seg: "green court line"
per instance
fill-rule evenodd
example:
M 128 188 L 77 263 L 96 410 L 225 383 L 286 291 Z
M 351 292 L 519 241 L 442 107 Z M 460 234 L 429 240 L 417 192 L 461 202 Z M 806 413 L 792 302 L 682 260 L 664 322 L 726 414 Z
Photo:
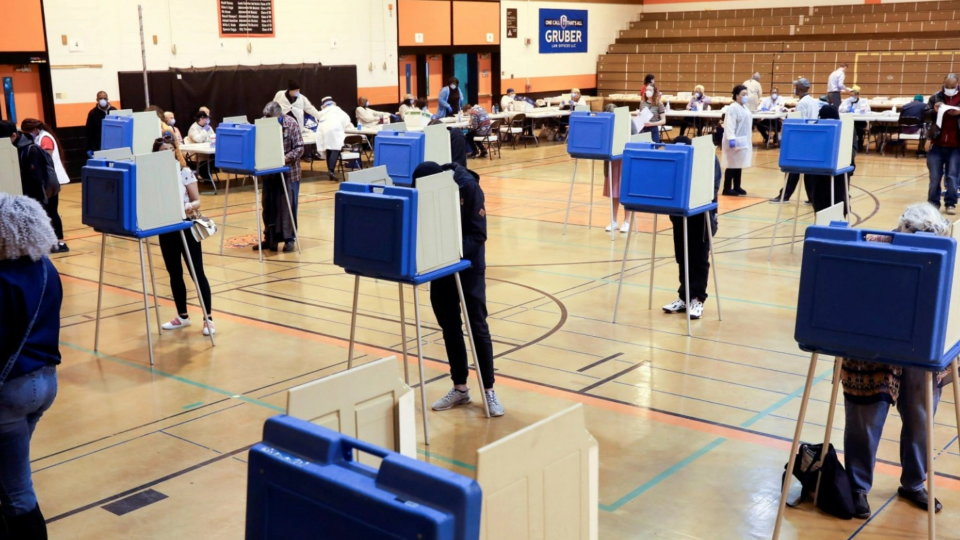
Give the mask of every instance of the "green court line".
M 204 403 L 201 401 L 202 402 L 198 402 L 186 405 L 182 407 L 183 410 L 187 410 L 195 408 L 200 406 Z
M 426 457 L 445 463 L 449 464 L 472 471 L 476 471 L 476 467 L 472 465 L 453 459 L 438 455 L 418 448 L 417 453 Z

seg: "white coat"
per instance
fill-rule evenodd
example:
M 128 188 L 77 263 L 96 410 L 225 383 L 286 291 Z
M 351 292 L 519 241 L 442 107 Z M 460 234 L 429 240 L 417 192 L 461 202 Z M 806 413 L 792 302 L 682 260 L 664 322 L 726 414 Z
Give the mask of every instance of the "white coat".
M 318 150 L 329 150 L 340 151 L 344 145 L 344 141 L 346 137 L 345 130 L 353 127 L 350 117 L 341 109 L 337 105 L 333 104 L 325 108 L 319 113 L 318 122 L 319 124 L 317 136 L 317 142 Z
M 753 120 L 750 111 L 740 104 L 732 104 L 725 108 L 724 133 L 722 147 L 722 168 L 744 169 L 752 167 L 752 154 L 753 150 L 752 137 Z M 736 144 L 736 148 L 730 148 L 729 141 L 734 140 Z
M 70 179 L 61 160 L 58 145 L 55 138 L 49 133 L 41 129 L 40 134 L 35 141 L 39 147 L 44 138 L 49 138 L 53 145 L 52 158 L 55 170 L 58 180 L 61 185 L 69 183 Z
M 286 96 L 286 91 L 280 90 L 275 96 L 273 101 L 277 102 L 280 106 L 283 114 L 285 115 L 292 111 L 295 118 L 302 129 L 305 125 L 304 120 L 304 111 L 315 118 L 319 117 L 320 113 L 303 94 L 299 94 L 296 100 L 291 103 Z

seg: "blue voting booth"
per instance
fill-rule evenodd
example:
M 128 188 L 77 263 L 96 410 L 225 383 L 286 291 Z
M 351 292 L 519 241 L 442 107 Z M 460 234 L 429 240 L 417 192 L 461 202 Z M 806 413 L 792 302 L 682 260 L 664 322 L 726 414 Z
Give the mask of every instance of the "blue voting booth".
M 256 125 L 250 124 L 232 124 L 224 123 L 217 128 L 217 146 L 215 156 L 215 164 L 217 168 L 248 172 L 256 170 Z
M 262 440 L 250 450 L 248 470 L 246 540 L 386 540 L 476 540 L 480 533 L 482 493 L 476 481 L 446 470 L 361 441 L 299 419 L 283 415 L 266 420 Z M 354 452 L 367 453 L 383 459 L 378 470 L 355 461 Z
M 795 337 L 801 349 L 812 353 L 787 470 L 793 470 L 820 353 L 835 356 L 832 393 L 825 432 L 824 449 L 829 447 L 840 383 L 841 361 L 846 358 L 926 371 L 927 434 L 933 432 L 933 390 L 936 384 L 935 373 L 948 367 L 952 368 L 955 399 L 960 398 L 960 385 L 957 380 L 957 357 L 960 352 L 960 311 L 956 307 L 960 274 L 956 260 L 957 240 L 925 233 L 912 234 L 847 228 L 847 223 L 835 222 L 830 227 L 816 226 L 807 228 L 800 281 Z M 927 470 L 929 499 L 934 499 L 933 437 L 927 437 Z M 783 486 L 773 539 L 778 539 L 790 485 L 788 480 Z M 930 505 L 928 516 L 928 538 L 935 538 L 934 505 Z M 960 422 L 960 408 L 958 404 L 957 413 Z
M 846 176 L 846 196 L 845 200 L 847 211 L 851 211 L 849 174 L 853 171 L 852 161 L 853 157 L 854 123 L 848 116 L 839 120 L 812 120 L 796 118 L 785 118 L 782 131 L 779 165 L 784 175 L 784 182 L 768 255 L 768 261 L 772 258 L 773 249 L 781 217 L 787 182 L 790 174 L 807 175 L 825 175 L 830 177 L 831 206 L 835 201 L 833 176 Z M 793 230 L 791 241 L 791 253 L 795 244 L 801 196 L 798 185 Z M 801 176 L 802 181 L 807 181 L 806 177 Z
M 425 153 L 426 137 L 424 132 L 410 132 L 384 131 L 377 135 L 375 142 L 374 166 L 386 166 L 389 175 L 396 185 L 409 186 L 413 185 L 413 173 L 417 166 L 424 162 Z
M 146 275 L 149 266 L 159 333 L 162 332 L 149 238 L 163 234 L 176 233 L 180 235 L 191 276 L 196 284 L 196 272 L 186 244 L 184 232 L 192 227 L 193 222 L 185 219 L 178 168 L 170 151 L 135 156 L 129 161 L 89 160 L 82 170 L 82 223 L 93 228 L 102 235 L 94 351 L 99 351 L 99 336 L 107 235 L 137 240 L 139 245 L 144 306 L 150 363 L 154 365 Z M 207 314 L 202 295 L 198 295 L 203 313 Z M 146 263 L 144 259 L 144 246 L 147 242 Z M 210 334 L 211 343 L 215 346 L 215 337 Z
M 683 217 L 685 265 L 684 272 L 687 294 L 686 303 L 690 305 L 689 290 L 689 252 L 687 240 L 687 218 L 716 210 L 715 193 L 715 148 L 709 137 L 697 137 L 690 146 L 684 145 L 638 142 L 627 143 L 622 155 L 623 163 L 620 185 L 620 202 L 630 214 L 630 228 L 625 246 L 613 318 L 616 324 L 629 246 L 634 231 L 637 212 L 653 214 L 654 218 L 652 248 L 651 252 L 648 309 L 652 309 L 653 286 L 655 269 L 658 215 Z M 718 284 L 717 269 L 715 262 L 712 266 L 717 299 L 718 315 L 722 321 Z M 710 252 L 713 259 L 713 232 L 708 218 L 705 222 L 710 245 Z M 687 334 L 691 335 L 690 315 L 687 311 Z
M 134 120 L 132 116 L 118 116 L 108 115 L 103 119 L 101 128 L 102 132 L 101 145 L 101 150 L 106 150 L 122 148 L 133 148 L 134 142 Z

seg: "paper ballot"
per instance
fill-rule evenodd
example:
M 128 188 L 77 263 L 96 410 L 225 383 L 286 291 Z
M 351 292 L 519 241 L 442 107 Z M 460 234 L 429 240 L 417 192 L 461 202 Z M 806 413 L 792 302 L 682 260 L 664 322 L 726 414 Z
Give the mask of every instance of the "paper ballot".
M 648 108 L 644 108 L 639 111 L 638 115 L 634 119 L 634 124 L 636 127 L 638 132 L 642 131 L 647 123 L 652 119 L 653 114 Z
M 946 113 L 951 110 L 960 110 L 960 107 L 946 105 L 946 104 L 942 102 L 938 110 L 937 122 L 937 126 L 942 128 L 942 124 L 943 118 Z
M 829 226 L 831 222 L 836 221 L 846 222 L 846 220 L 843 214 L 844 202 L 840 202 L 816 213 L 815 225 L 820 226 Z

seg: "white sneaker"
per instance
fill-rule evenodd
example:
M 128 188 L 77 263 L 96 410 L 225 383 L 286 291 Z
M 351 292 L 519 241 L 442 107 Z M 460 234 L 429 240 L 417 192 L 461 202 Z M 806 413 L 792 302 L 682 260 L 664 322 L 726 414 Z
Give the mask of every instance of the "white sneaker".
M 486 391 L 485 394 L 488 409 L 491 417 L 499 417 L 504 415 L 505 411 L 495 392 L 496 391 Z
M 178 316 L 169 322 L 162 325 L 162 330 L 179 330 L 191 325 L 191 320 L 188 318 L 182 318 Z
M 432 404 L 432 409 L 435 411 L 445 411 L 451 409 L 456 406 L 465 405 L 471 403 L 471 399 L 469 394 L 469 390 L 462 392 L 453 387 L 444 397 Z
M 208 320 L 204 322 L 202 334 L 205 336 L 209 336 L 216 333 L 214 322 L 213 320 Z
M 692 299 L 690 306 L 690 318 L 693 320 L 700 319 L 703 313 L 704 305 L 702 302 L 697 299 Z
M 956 215 L 956 207 L 954 206 L 946 206 L 946 214 L 949 215 Z
M 620 232 L 625 234 L 630 232 L 630 222 L 631 221 L 627 220 L 622 223 L 620 228 Z
M 672 314 L 686 312 L 686 302 L 682 299 L 678 299 L 672 303 L 664 306 L 662 308 L 664 312 Z
M 619 227 L 619 223 L 615 221 L 613 221 L 605 230 L 606 232 L 610 232 L 618 228 Z

